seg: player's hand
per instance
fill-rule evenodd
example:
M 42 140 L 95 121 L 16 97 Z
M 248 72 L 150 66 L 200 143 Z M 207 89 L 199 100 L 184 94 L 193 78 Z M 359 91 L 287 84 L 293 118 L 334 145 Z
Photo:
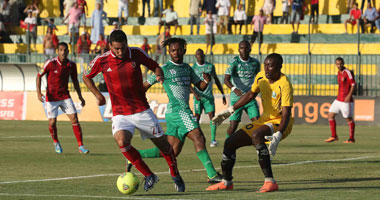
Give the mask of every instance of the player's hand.
M 350 98 L 351 100 L 350 96 L 346 96 L 344 100 L 344 102 L 350 102 Z
M 226 105 L 227 103 L 225 95 L 224 94 L 222 99 L 223 101 L 223 105 Z
M 79 97 L 79 98 L 81 102 L 81 106 L 84 107 L 85 105 L 85 101 L 83 97 Z
M 164 79 L 163 75 L 156 75 L 156 80 L 162 84 L 163 84 L 164 80 Z
M 201 100 L 200 96 L 194 94 L 194 98 L 195 97 L 197 101 L 201 101 Z
M 269 147 L 270 155 L 275 156 L 277 148 L 282 137 L 282 133 L 279 131 L 275 132 L 272 136 L 265 136 L 264 138 L 272 142 L 270 143 Z
M 238 96 L 242 96 L 243 94 L 241 90 L 237 88 L 236 88 L 232 91 Z
M 232 114 L 233 114 L 235 110 L 234 110 L 233 106 L 231 106 L 227 108 L 227 110 L 222 111 L 217 114 L 212 120 L 213 124 L 217 125 L 217 126 L 219 125 Z
M 204 73 L 203 71 L 203 77 L 205 81 L 207 81 L 208 84 L 211 80 L 211 75 L 208 73 Z
M 104 96 L 102 95 L 98 96 L 96 96 L 97 100 L 99 106 L 105 105 L 106 104 L 106 100 Z
M 45 97 L 42 93 L 38 93 L 38 97 L 39 101 L 41 101 L 43 104 L 45 101 Z

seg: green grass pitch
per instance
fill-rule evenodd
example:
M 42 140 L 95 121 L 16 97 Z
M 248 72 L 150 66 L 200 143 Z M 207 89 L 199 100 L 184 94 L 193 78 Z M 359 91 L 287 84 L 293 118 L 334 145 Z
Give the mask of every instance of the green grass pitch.
M 186 193 L 176 193 L 168 171 L 168 168 L 163 158 L 145 159 L 151 169 L 159 175 L 161 181 L 149 192 L 144 191 L 142 185 L 135 194 L 128 196 L 119 193 L 116 187 L 117 175 L 125 171 L 125 161 L 112 137 L 110 123 L 81 123 L 84 134 L 84 140 L 86 147 L 90 149 L 91 153 L 87 155 L 79 154 L 70 123 L 66 122 L 58 122 L 58 134 L 63 150 L 63 154 L 59 155 L 55 153 L 48 129 L 48 123 L 35 121 L 0 121 L 0 199 L 158 199 L 308 199 L 380 199 L 380 142 L 379 127 L 361 126 L 356 126 L 356 144 L 342 144 L 348 136 L 348 126 L 338 126 L 339 141 L 327 145 L 323 140 L 330 136 L 329 126 L 307 125 L 295 125 L 290 136 L 280 143 L 276 156 L 272 162 L 274 175 L 281 189 L 277 192 L 261 194 L 255 192 L 263 183 L 264 177 L 258 164 L 256 152 L 253 147 L 240 148 L 237 152 L 237 160 L 234 171 L 234 190 L 210 192 L 204 189 L 209 185 L 206 181 L 206 173 L 196 155 L 191 141 L 187 140 L 181 154 L 178 158 L 179 168 L 186 184 Z M 215 167 L 220 171 L 220 165 L 223 148 L 223 143 L 227 126 L 223 125 L 217 129 L 217 140 L 221 143 L 217 148 L 208 148 Z M 142 141 L 137 131 L 131 143 L 138 149 L 153 147 L 152 143 L 148 140 Z M 207 138 L 210 139 L 209 126 L 204 124 L 202 128 Z M 140 173 L 133 169 L 142 181 Z

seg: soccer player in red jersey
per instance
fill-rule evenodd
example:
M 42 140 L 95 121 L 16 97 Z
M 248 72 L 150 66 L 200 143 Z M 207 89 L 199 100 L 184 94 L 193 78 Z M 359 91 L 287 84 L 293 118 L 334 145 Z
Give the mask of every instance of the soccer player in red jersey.
M 339 87 L 338 90 L 338 95 L 336 99 L 331 106 L 329 110 L 328 120 L 330 125 L 331 133 L 331 137 L 325 140 L 325 142 L 332 142 L 338 140 L 338 137 L 336 131 L 336 126 L 335 115 L 341 112 L 343 116 L 346 120 L 348 124 L 349 128 L 349 139 L 343 142 L 346 143 L 355 143 L 354 135 L 355 129 L 355 124 L 352 117 L 354 105 L 352 96 L 356 83 L 353 75 L 351 71 L 344 67 L 344 62 L 343 58 L 339 57 L 334 61 L 339 71 L 337 77 Z
M 112 105 L 113 116 L 112 121 L 112 130 L 114 138 L 122 153 L 135 167 L 139 171 L 145 176 L 144 190 L 149 191 L 159 179 L 150 169 L 142 159 L 137 150 L 131 145 L 131 141 L 135 128 L 139 129 L 143 139 L 148 138 L 160 149 L 162 155 L 168 163 L 173 181 L 178 192 L 185 192 L 185 185 L 181 177 L 177 168 L 177 162 L 172 148 L 168 142 L 160 125 L 156 117 L 150 108 L 145 95 L 145 90 L 143 86 L 141 67 L 142 64 L 155 73 L 157 82 L 163 83 L 163 74 L 162 70 L 157 63 L 148 56 L 142 49 L 128 46 L 127 42 L 127 38 L 124 32 L 120 30 L 114 30 L 110 36 L 110 44 L 111 50 L 103 54 L 96 57 L 90 64 L 90 71 L 83 76 L 84 82 L 97 99 L 99 105 L 104 105 L 106 102 L 104 97 L 97 88 L 92 80 L 98 73 L 102 72 L 108 89 Z
M 47 115 L 49 120 L 49 130 L 54 143 L 56 153 L 62 153 L 62 148 L 58 140 L 56 123 L 58 114 L 58 107 L 67 114 L 72 124 L 73 130 L 79 146 L 79 152 L 86 154 L 90 151 L 83 146 L 82 131 L 78 119 L 76 110 L 68 89 L 69 76 L 71 78 L 74 86 L 83 107 L 85 105 L 85 101 L 82 96 L 77 76 L 77 68 L 75 63 L 67 58 L 69 53 L 68 46 L 65 42 L 58 43 L 58 57 L 46 61 L 41 71 L 37 76 L 36 83 L 38 99 L 42 102 L 46 102 Z M 45 75 L 46 73 L 47 79 L 46 98 L 41 92 L 41 77 Z

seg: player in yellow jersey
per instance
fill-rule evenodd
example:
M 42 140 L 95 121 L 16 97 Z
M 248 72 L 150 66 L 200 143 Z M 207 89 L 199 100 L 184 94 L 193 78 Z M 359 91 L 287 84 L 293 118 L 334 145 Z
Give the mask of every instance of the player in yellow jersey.
M 223 179 L 220 183 L 209 186 L 206 190 L 233 190 L 232 175 L 232 170 L 234 166 L 236 158 L 236 150 L 241 147 L 254 145 L 257 151 L 259 163 L 265 177 L 264 185 L 260 188 L 258 192 L 270 192 L 278 190 L 278 186 L 273 176 L 271 167 L 270 154 L 274 157 L 279 142 L 290 134 L 294 120 L 291 116 L 291 110 L 293 103 L 293 90 L 292 85 L 289 80 L 281 71 L 283 60 L 280 54 L 273 53 L 267 56 L 264 62 L 264 70 L 258 73 L 252 86 L 250 91 L 243 96 L 232 106 L 226 110 L 219 113 L 213 118 L 213 122 L 218 125 L 226 119 L 237 109 L 243 106 L 255 98 L 261 92 L 263 112 L 259 119 L 245 126 L 241 129 L 234 133 L 225 141 L 221 166 L 223 174 Z M 266 139 L 271 141 L 269 148 L 269 152 L 265 143 Z

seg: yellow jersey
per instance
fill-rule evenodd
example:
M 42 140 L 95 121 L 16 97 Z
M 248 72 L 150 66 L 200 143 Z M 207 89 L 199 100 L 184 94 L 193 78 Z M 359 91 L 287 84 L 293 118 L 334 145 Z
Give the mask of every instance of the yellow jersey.
M 285 74 L 281 74 L 280 79 L 271 84 L 265 75 L 265 71 L 260 71 L 256 76 L 255 81 L 251 87 L 251 91 L 255 93 L 261 93 L 262 104 L 263 108 L 263 112 L 259 119 L 266 120 L 271 120 L 278 121 L 278 125 L 281 121 L 282 117 L 282 106 L 288 106 L 293 107 L 293 88 L 291 83 Z

